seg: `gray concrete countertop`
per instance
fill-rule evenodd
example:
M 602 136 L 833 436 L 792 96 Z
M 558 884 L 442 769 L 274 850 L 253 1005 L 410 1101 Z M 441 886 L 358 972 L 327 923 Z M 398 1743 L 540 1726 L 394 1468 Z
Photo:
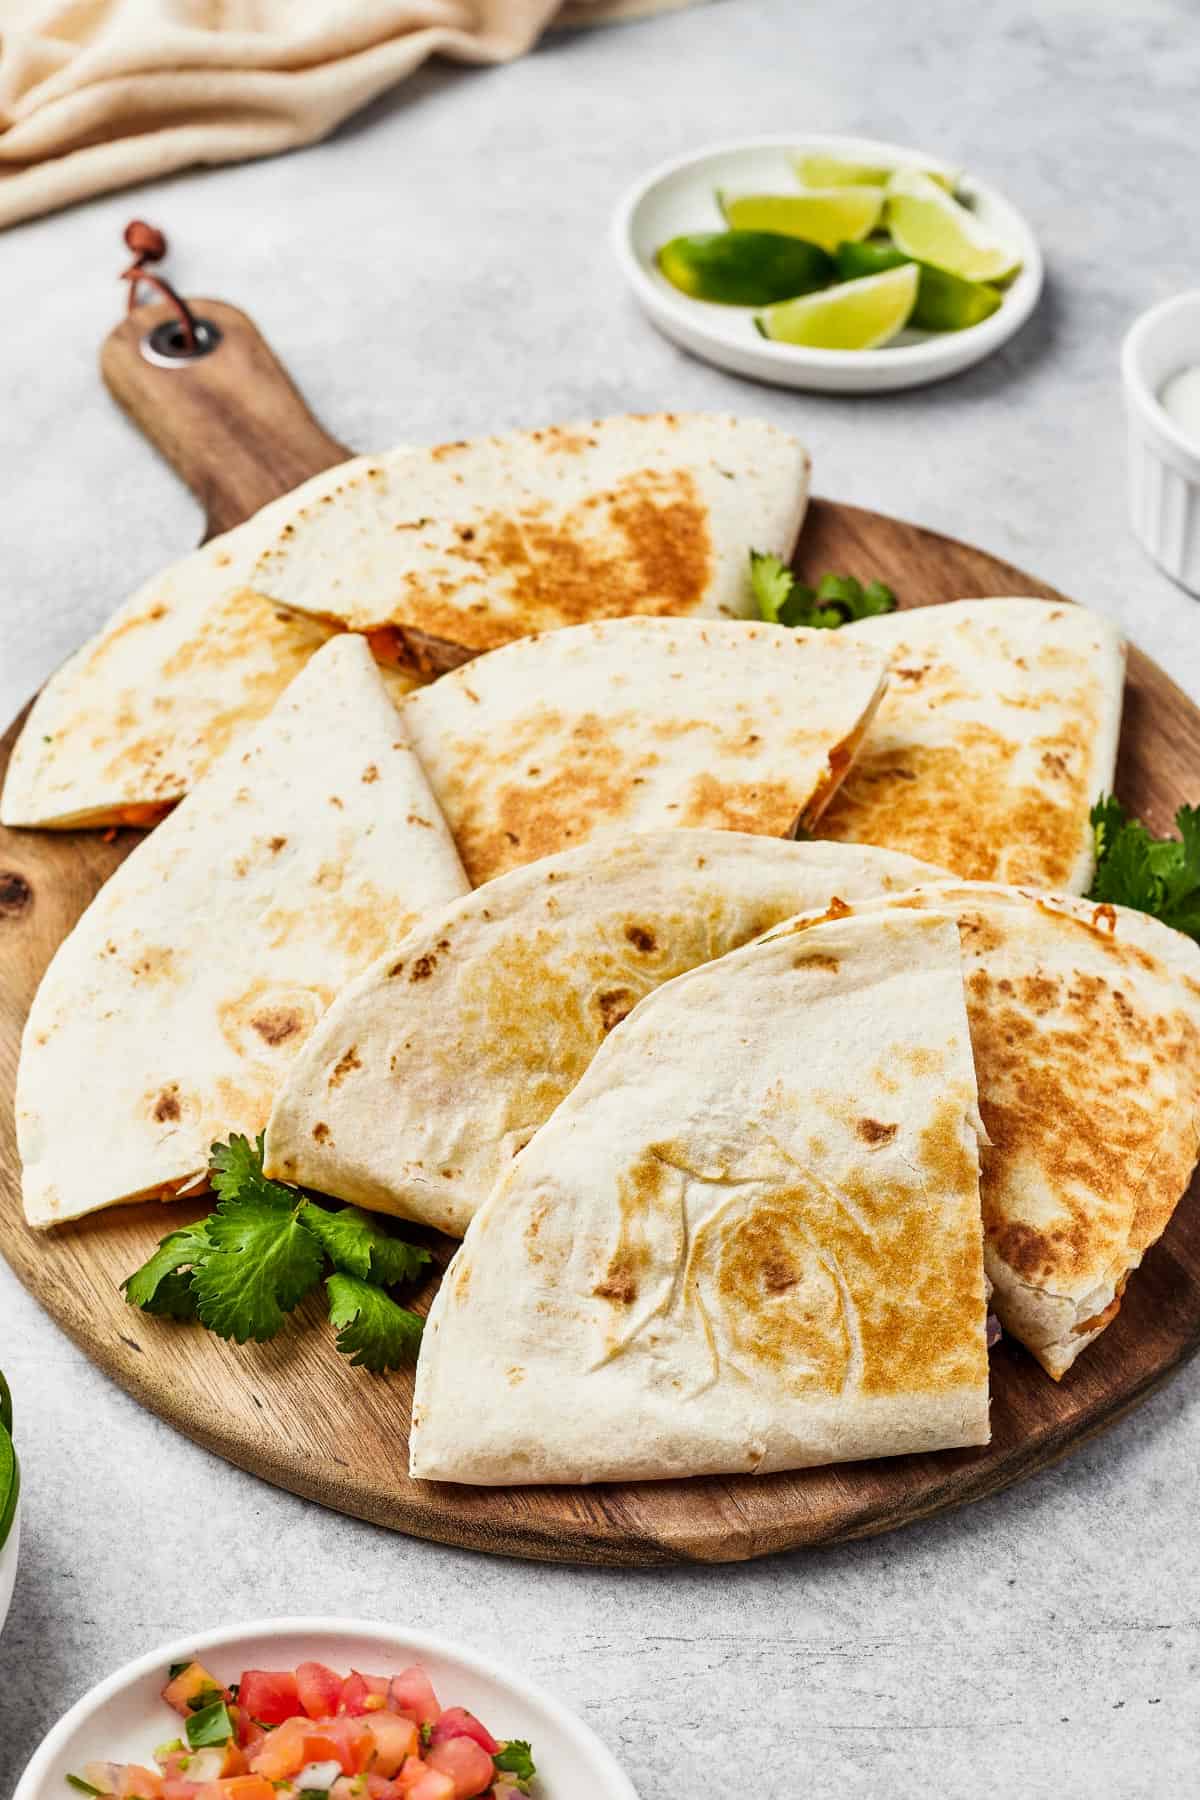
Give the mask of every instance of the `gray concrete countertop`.
M 1200 697 L 1200 612 L 1145 561 L 1127 531 L 1117 346 L 1136 312 L 1198 281 L 1194 220 L 1200 41 L 1190 0 L 1067 0 L 972 7 L 863 0 L 727 0 L 634 27 L 555 39 L 521 65 L 493 72 L 432 69 L 321 147 L 278 160 L 191 175 L 28 225 L 0 241 L 0 705 L 6 718 L 139 580 L 197 538 L 196 507 L 101 391 L 95 349 L 119 311 L 120 229 L 141 214 L 168 230 L 179 285 L 237 300 L 255 316 L 329 429 L 362 449 L 624 409 L 709 407 L 759 412 L 801 432 L 814 452 L 816 489 L 976 540 L 1113 616 L 1195 696 Z M 6 1800 L 35 1741 L 73 1699 L 116 1664 L 170 1636 L 251 1615 L 323 1611 L 411 1621 L 502 1654 L 575 1705 L 622 1756 L 646 1799 L 693 1800 L 710 1793 L 975 1800 L 979 1793 L 1130 1798 L 1194 1791 L 1200 1746 L 1200 1595 L 1193 1486 L 1200 1449 L 1200 1390 L 1189 1375 L 1060 1468 L 981 1506 L 872 1543 L 746 1567 L 635 1574 L 517 1565 L 425 1546 L 319 1510 L 228 1468 L 141 1410 L 91 1368 L 0 1267 L 0 1358 L 14 1389 L 26 1486 L 21 1578 L 0 1650 L 0 1795 Z M 625 185 L 651 163 L 714 139 L 793 128 L 858 131 L 923 145 L 967 164 L 1011 195 L 1041 233 L 1051 277 L 1039 314 L 1001 355 L 947 385 L 881 399 L 812 398 L 739 383 L 674 350 L 637 314 L 607 250 L 608 214 Z M 726 1775 L 744 1757 L 756 1785 Z

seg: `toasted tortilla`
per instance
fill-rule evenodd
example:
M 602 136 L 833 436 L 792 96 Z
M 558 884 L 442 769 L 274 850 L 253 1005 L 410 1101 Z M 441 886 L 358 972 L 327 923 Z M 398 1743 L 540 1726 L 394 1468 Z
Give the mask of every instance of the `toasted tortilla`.
M 127 1199 L 171 1196 L 201 1176 L 213 1140 L 262 1130 L 287 1069 L 334 994 L 407 930 L 422 912 L 465 891 L 467 885 L 449 834 L 364 642 L 342 634 L 319 651 L 265 721 L 241 745 L 235 745 L 171 816 L 120 865 L 57 951 L 36 994 L 22 1041 L 16 1107 L 27 1219 L 42 1228 Z
M 369 633 L 391 633 L 391 656 L 425 667 L 424 639 L 472 654 L 545 630 L 631 614 L 744 618 L 755 612 L 747 559 L 752 548 L 791 556 L 808 499 L 809 459 L 795 438 L 764 421 L 698 414 L 621 417 L 461 442 L 362 464 L 332 502 L 305 497 L 282 519 L 251 571 L 250 585 L 290 608 Z
M 899 912 L 892 918 L 831 921 L 797 938 L 757 943 L 681 976 L 649 995 L 607 1039 L 581 1081 L 498 1182 L 447 1272 L 427 1323 L 418 1368 L 410 1444 L 413 1476 L 469 1483 L 579 1482 L 767 1471 L 987 1442 L 988 1388 L 975 1086 L 954 921 Z
M 797 911 L 904 889 L 942 873 L 900 855 L 862 847 L 790 842 L 732 832 L 668 830 L 566 852 L 507 874 L 466 898 L 434 910 L 337 999 L 298 1057 L 272 1111 L 266 1144 L 268 1173 L 460 1236 L 514 1156 L 579 1080 L 605 1037 L 648 992 L 687 970 L 733 950 Z
M 1112 785 L 1123 698 L 1124 645 L 1111 623 L 1079 606 L 1014 598 L 959 602 L 906 610 L 845 628 L 890 657 L 890 685 L 852 772 L 822 822 L 821 835 L 842 841 L 877 843 L 946 867 L 962 878 L 1022 883 L 1073 893 L 1086 892 L 1095 866 L 1088 809 Z
M 759 622 L 638 619 L 615 620 L 548 633 L 493 652 L 407 697 L 401 711 L 475 886 L 528 862 L 586 842 L 669 826 L 722 828 L 785 837 L 818 818 L 842 778 L 883 691 L 886 663 L 883 653 L 845 632 L 792 630 Z
M 1198 1157 L 1197 1102 L 1200 1092 L 1200 947 L 1152 918 L 1127 909 L 993 884 L 950 884 L 854 905 L 862 918 L 917 908 L 956 918 L 961 930 L 965 984 L 983 1120 L 988 1136 L 981 1155 L 986 1264 L 998 1318 L 1056 1380 L 1116 1316 L 1127 1279 L 1162 1233 L 1189 1184 Z
M 330 492 L 370 459 L 360 458 L 322 474 L 143 584 L 98 633 L 55 673 L 40 692 L 13 752 L 0 804 L 0 822 L 9 827 L 61 827 L 153 824 L 195 785 L 230 745 L 267 714 L 287 686 L 332 634 L 332 626 L 285 612 L 247 587 L 248 577 L 265 534 L 295 500 Z M 415 678 L 390 669 L 385 678 L 396 700 L 417 684 Z

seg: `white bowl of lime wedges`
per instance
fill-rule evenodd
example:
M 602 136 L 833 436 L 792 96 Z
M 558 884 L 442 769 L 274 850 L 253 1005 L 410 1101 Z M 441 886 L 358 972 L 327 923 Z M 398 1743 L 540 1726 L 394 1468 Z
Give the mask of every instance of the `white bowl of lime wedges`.
M 613 247 L 638 300 L 660 330 L 683 348 L 732 372 L 796 388 L 835 392 L 891 391 L 942 379 L 976 363 L 1003 345 L 1029 319 L 1041 292 L 1044 267 L 1034 234 L 1020 213 L 994 189 L 923 151 L 874 139 L 825 134 L 754 138 L 712 147 L 659 167 L 636 185 L 616 210 Z

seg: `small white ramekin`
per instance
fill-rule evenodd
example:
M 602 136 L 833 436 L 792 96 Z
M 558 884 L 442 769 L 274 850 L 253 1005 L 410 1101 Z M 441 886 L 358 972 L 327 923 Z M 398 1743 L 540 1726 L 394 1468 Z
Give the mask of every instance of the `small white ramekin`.
M 1160 404 L 1159 395 L 1165 382 L 1185 365 L 1200 364 L 1200 290 L 1194 290 L 1157 305 L 1134 322 L 1123 343 L 1121 361 L 1128 422 L 1130 505 L 1133 530 L 1141 544 L 1166 573 L 1191 593 L 1200 595 L 1200 448 L 1187 440 Z

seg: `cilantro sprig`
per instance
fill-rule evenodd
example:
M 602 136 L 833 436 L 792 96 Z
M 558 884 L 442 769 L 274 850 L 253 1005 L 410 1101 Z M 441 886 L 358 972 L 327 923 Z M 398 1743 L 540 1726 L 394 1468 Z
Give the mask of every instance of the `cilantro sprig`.
M 1141 821 L 1133 818 L 1113 795 L 1102 796 L 1090 813 L 1097 865 L 1088 897 L 1102 903 L 1118 904 L 1144 912 L 1200 942 L 1200 808 L 1183 804 L 1176 812 L 1175 821 L 1179 837 L 1156 838 Z
M 330 1320 L 338 1346 L 356 1365 L 378 1373 L 412 1360 L 420 1343 L 422 1319 L 393 1300 L 385 1290 L 415 1279 L 431 1256 L 427 1249 L 392 1237 L 379 1222 L 355 1207 L 325 1208 L 297 1189 L 268 1179 L 263 1170 L 264 1141 L 236 1134 L 211 1150 L 209 1179 L 219 1201 L 207 1218 L 166 1235 L 148 1261 L 121 1284 L 128 1303 L 153 1314 L 198 1321 L 219 1336 L 239 1343 L 268 1341 L 279 1331 L 289 1313 L 326 1278 Z
M 493 1758 L 496 1769 L 514 1775 L 522 1791 L 536 1778 L 536 1771 L 529 1742 L 520 1740 L 509 1740 Z
M 762 620 L 791 627 L 830 629 L 855 621 L 895 611 L 897 601 L 894 592 L 883 583 L 873 579 L 865 586 L 854 577 L 827 573 L 815 588 L 801 583 L 777 555 L 750 551 L 750 576 L 752 589 Z

